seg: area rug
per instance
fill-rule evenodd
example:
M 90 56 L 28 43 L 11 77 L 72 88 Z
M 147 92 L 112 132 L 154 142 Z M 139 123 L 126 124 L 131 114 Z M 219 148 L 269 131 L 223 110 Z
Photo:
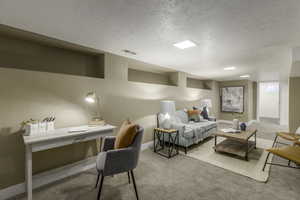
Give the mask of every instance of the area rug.
M 262 171 L 267 155 L 267 152 L 263 149 L 269 148 L 273 145 L 271 140 L 261 139 L 257 138 L 257 148 L 251 151 L 248 156 L 249 161 L 246 161 L 241 158 L 234 156 L 228 154 L 215 152 L 213 148 L 214 144 L 214 138 L 204 142 L 195 148 L 188 151 L 187 156 L 200 160 L 233 172 L 253 179 L 260 182 L 267 182 L 269 175 L 270 165 L 266 165 L 265 171 Z M 269 156 L 269 162 L 272 158 L 272 155 Z

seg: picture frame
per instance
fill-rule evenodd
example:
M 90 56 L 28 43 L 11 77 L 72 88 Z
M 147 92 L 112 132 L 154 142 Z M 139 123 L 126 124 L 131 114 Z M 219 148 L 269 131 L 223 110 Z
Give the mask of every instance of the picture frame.
M 221 100 L 221 112 L 236 113 L 240 113 L 240 114 L 244 112 L 244 86 L 228 86 L 220 88 Z

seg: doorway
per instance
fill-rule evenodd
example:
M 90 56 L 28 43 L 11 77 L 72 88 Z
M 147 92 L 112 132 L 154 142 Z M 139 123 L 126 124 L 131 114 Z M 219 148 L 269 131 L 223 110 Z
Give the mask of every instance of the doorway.
M 259 121 L 269 123 L 276 124 L 280 124 L 280 91 L 279 82 L 261 82 L 259 83 L 258 104 L 258 111 Z

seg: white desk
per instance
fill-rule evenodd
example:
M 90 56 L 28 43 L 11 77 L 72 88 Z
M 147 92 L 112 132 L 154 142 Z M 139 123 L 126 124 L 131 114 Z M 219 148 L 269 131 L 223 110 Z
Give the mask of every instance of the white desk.
M 25 161 L 26 167 L 25 176 L 26 174 L 26 185 L 27 199 L 32 200 L 32 152 L 35 152 L 63 146 L 81 142 L 83 142 L 100 138 L 100 137 L 112 135 L 114 130 L 117 127 L 109 125 L 103 126 L 97 126 L 91 127 L 87 126 L 73 127 L 64 128 L 55 130 L 47 133 L 43 133 L 38 135 L 27 136 L 23 136 L 24 142 L 26 149 Z M 76 132 L 70 132 L 70 130 L 82 130 L 86 128 L 86 131 Z

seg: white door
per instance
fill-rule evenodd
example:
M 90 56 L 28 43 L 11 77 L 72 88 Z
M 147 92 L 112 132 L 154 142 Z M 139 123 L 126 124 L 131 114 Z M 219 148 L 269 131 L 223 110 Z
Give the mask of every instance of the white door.
M 270 118 L 279 118 L 279 112 L 280 104 L 279 106 L 280 100 L 279 102 L 280 95 L 279 82 L 260 82 L 259 85 L 259 117 Z

